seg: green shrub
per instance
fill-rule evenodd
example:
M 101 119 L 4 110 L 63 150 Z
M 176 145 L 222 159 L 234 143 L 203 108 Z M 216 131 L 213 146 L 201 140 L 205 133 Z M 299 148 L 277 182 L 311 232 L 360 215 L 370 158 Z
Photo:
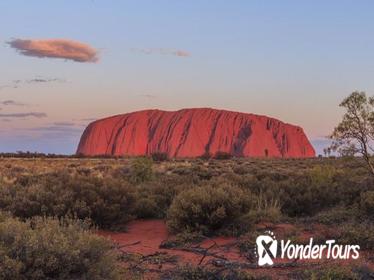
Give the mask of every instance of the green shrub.
M 211 172 L 208 168 L 200 166 L 194 166 L 191 171 L 192 171 L 192 173 L 199 181 L 204 180 L 210 180 L 213 176 L 213 172 Z
M 323 168 L 318 166 L 300 176 L 294 176 L 292 179 L 282 183 L 282 212 L 290 216 L 304 216 L 313 215 L 322 210 L 333 206 L 342 201 L 338 195 L 339 193 L 339 187 L 333 178 L 336 174 L 333 168 Z
M 194 186 L 191 176 L 184 176 L 172 174 L 171 175 L 159 177 L 155 180 L 141 184 L 142 185 L 137 186 L 137 204 L 135 212 L 138 218 L 165 218 L 168 210 L 175 196 L 181 192 L 181 191 L 189 189 Z
M 37 218 L 23 222 L 13 218 L 0 214 L 0 279 L 117 279 L 121 279 L 120 270 L 116 255 L 112 249 L 112 245 L 105 239 L 94 234 L 91 234 L 87 228 L 87 224 L 77 221 L 68 220 L 62 221 L 49 218 L 45 219 Z
M 194 267 L 190 265 L 185 265 L 187 266 L 181 266 L 176 269 L 177 270 L 172 272 L 173 278 L 171 279 L 180 280 L 217 280 L 219 279 L 214 272 L 214 271 L 201 267 Z
M 138 184 L 151 180 L 153 176 L 153 172 L 152 167 L 153 164 L 151 159 L 147 158 L 137 158 L 132 162 L 130 170 L 130 181 L 136 184 Z
M 56 173 L 24 179 L 14 185 L 0 185 L 0 209 L 9 211 L 14 215 L 21 218 L 28 218 L 36 216 L 51 216 L 62 217 L 66 215 L 73 215 L 81 219 L 90 218 L 98 225 L 102 227 L 110 227 L 114 225 L 120 225 L 132 219 L 136 201 L 136 197 L 133 188 L 123 181 L 115 180 L 108 178 L 103 179 L 78 175 L 72 176 L 65 173 Z
M 152 160 L 156 162 L 160 162 L 168 160 L 168 154 L 164 152 L 155 152 L 151 154 Z
M 361 194 L 360 206 L 363 213 L 370 216 L 374 216 L 374 191 L 368 191 Z
M 329 268 L 325 268 L 316 270 L 307 270 L 301 273 L 303 277 L 299 279 L 321 280 L 356 280 L 360 279 L 358 275 L 356 273 L 352 272 L 350 268 L 348 267 L 327 267 Z
M 160 248 L 165 249 L 177 248 L 182 247 L 188 247 L 192 245 L 192 244 L 196 244 L 203 241 L 206 238 L 200 234 L 196 232 L 181 232 L 170 238 L 166 240 L 161 243 Z
M 369 221 L 362 221 L 358 222 L 345 224 L 339 226 L 340 234 L 338 238 L 338 241 L 343 244 L 356 244 L 360 245 L 361 250 L 374 250 L 374 224 Z
M 175 197 L 168 211 L 168 226 L 173 232 L 192 231 L 197 231 L 206 234 L 210 234 L 215 231 L 229 226 L 235 224 L 236 220 L 247 213 L 252 204 L 252 196 L 238 187 L 230 185 L 217 186 L 211 185 L 206 185 L 181 192 L 178 196 Z
M 352 220 L 356 218 L 358 214 L 357 207 L 353 208 L 345 206 L 340 206 L 329 209 L 320 212 L 312 218 L 312 221 L 328 225 L 339 224 Z
M 137 200 L 137 204 L 134 212 L 135 212 L 137 217 L 140 218 L 159 218 L 160 214 L 160 209 L 156 202 L 156 199 L 153 197 L 142 197 Z
M 270 197 L 268 197 L 264 195 L 260 192 L 260 193 L 255 199 L 254 207 L 251 210 L 248 215 L 250 219 L 254 222 L 272 222 L 274 223 L 279 222 L 282 216 L 280 203 L 278 198 Z
M 250 173 L 250 169 L 247 166 L 243 165 L 238 165 L 240 166 L 236 166 L 233 168 L 233 172 L 236 174 L 243 175 L 248 174 Z
M 227 160 L 232 158 L 232 155 L 228 152 L 219 151 L 214 155 L 214 159 L 221 160 Z
M 200 159 L 204 160 L 208 160 L 212 158 L 212 155 L 207 151 L 199 157 Z
M 248 272 L 238 269 L 232 269 L 228 271 L 225 269 L 214 269 L 197 266 L 186 265 L 184 266 L 179 266 L 174 270 L 170 272 L 165 274 L 163 279 L 184 280 L 230 280 L 228 279 L 237 280 L 265 280 L 272 278 L 264 276 L 258 277 L 254 276 Z
M 337 174 L 337 172 L 336 168 L 330 165 L 323 166 L 319 165 L 316 166 L 314 166 L 308 173 L 309 178 L 310 176 L 311 184 L 319 186 L 326 185 L 332 185 L 334 182 L 334 178 Z

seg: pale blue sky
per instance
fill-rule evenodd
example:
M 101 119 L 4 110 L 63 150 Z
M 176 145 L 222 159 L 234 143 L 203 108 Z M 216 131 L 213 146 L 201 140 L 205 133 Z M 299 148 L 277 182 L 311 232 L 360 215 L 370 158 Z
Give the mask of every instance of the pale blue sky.
M 74 153 L 82 129 L 91 119 L 148 108 L 155 108 L 172 110 L 188 107 L 212 107 L 268 115 L 290 123 L 302 126 L 319 151 L 323 142 L 320 138 L 330 133 L 342 114 L 337 105 L 343 98 L 356 89 L 374 94 L 374 1 L 298 1 L 294 0 L 270 1 L 193 1 L 139 0 L 135 1 L 81 0 L 1 0 L 0 5 L 0 106 L 0 114 L 42 112 L 48 115 L 44 118 L 27 117 L 23 118 L 0 117 L 0 151 L 28 150 L 61 153 Z M 6 43 L 14 38 L 29 39 L 63 38 L 86 43 L 99 50 L 100 61 L 96 63 L 80 63 L 55 59 L 28 57 L 19 54 Z M 191 54 L 188 58 L 158 53 L 143 54 L 140 49 L 182 50 Z M 60 80 L 41 84 L 25 83 L 17 88 L 1 87 L 17 80 L 27 81 L 36 77 Z M 28 105 L 24 106 L 1 105 L 4 100 L 13 100 Z

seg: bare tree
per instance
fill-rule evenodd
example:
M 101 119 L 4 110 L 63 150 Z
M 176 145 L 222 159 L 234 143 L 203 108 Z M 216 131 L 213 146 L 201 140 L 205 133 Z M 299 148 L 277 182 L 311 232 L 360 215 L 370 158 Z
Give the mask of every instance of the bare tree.
M 340 106 L 346 110 L 342 120 L 334 130 L 330 137 L 333 141 L 331 148 L 335 151 L 342 155 L 361 155 L 365 161 L 370 172 L 374 176 L 374 164 L 371 158 L 371 153 L 373 152 L 374 130 L 374 97 L 367 97 L 365 92 L 358 92 L 356 91 L 343 100 Z

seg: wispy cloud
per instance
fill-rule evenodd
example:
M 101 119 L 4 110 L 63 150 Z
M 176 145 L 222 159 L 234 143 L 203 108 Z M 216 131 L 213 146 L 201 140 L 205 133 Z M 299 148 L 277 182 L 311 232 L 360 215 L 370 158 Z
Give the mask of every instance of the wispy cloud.
M 87 44 L 75 41 L 63 39 L 50 39 L 38 40 L 30 39 L 26 40 L 22 39 L 14 39 L 7 43 L 12 47 L 17 50 L 22 55 L 35 57 L 42 58 L 57 58 L 75 61 L 76 62 L 98 62 L 98 54 L 97 50 Z
M 38 77 L 33 79 L 27 80 L 26 80 L 23 82 L 29 84 L 36 83 L 41 83 L 58 82 L 66 82 L 66 80 L 58 78 L 46 78 Z
M 32 117 L 39 118 L 43 118 L 47 117 L 47 115 L 46 113 L 38 112 L 27 112 L 25 113 L 2 113 L 0 114 L 0 118 L 8 118 L 6 119 L 13 118 L 23 118 Z
M 1 105 L 8 106 L 27 106 L 28 104 L 20 102 L 19 102 L 12 100 L 6 100 L 1 102 L 0 103 Z
M 10 84 L 0 85 L 0 90 L 7 88 L 18 88 L 18 85 L 14 83 L 12 83 Z
M 131 50 L 135 52 L 141 53 L 149 55 L 152 54 L 167 55 L 171 55 L 179 57 L 189 57 L 191 56 L 189 52 L 182 50 L 175 49 L 157 48 L 132 48 Z
M 25 85 L 31 84 L 50 83 L 58 82 L 59 83 L 65 83 L 66 81 L 65 79 L 57 78 L 49 78 L 38 76 L 32 79 L 20 80 L 20 79 L 9 82 L 8 84 L 0 85 L 0 90 L 7 88 L 14 89 L 19 88 Z
M 84 127 L 71 126 L 51 125 L 49 126 L 45 125 L 47 126 L 42 126 L 30 128 L 27 130 L 42 133 L 43 133 L 48 136 L 52 134 L 57 135 L 65 135 L 63 136 L 70 135 L 79 135 L 83 132 L 84 128 Z

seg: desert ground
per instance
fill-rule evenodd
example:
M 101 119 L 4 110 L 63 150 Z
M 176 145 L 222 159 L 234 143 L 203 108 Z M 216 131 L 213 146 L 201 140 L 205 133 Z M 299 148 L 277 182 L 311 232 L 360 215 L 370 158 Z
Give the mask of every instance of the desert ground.
M 51 272 L 62 276 L 84 273 L 94 279 L 374 279 L 374 180 L 359 158 L 265 159 L 232 158 L 220 159 L 196 159 L 166 160 L 162 158 L 20 158 L 2 157 L 0 161 L 0 257 L 7 260 L 5 267 L 0 268 L 0 275 L 5 278 L 11 276 L 28 275 L 28 279 L 37 279 L 42 275 L 47 279 Z M 318 245 L 329 239 L 334 239 L 340 244 L 360 244 L 360 257 L 356 260 L 336 260 L 324 258 L 317 260 L 293 260 L 275 259 L 273 266 L 259 267 L 255 253 L 256 237 L 270 229 L 278 239 L 289 239 L 298 244 L 307 244 L 311 236 Z M 67 265 L 63 268 L 53 264 L 62 261 Z M 34 262 L 48 263 L 38 267 Z M 36 247 L 35 240 L 43 241 Z M 32 264 L 28 255 L 33 255 Z

